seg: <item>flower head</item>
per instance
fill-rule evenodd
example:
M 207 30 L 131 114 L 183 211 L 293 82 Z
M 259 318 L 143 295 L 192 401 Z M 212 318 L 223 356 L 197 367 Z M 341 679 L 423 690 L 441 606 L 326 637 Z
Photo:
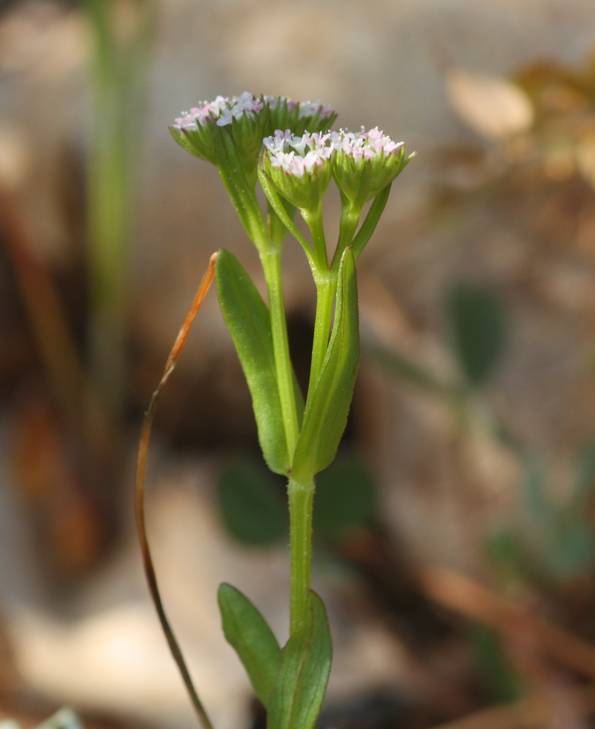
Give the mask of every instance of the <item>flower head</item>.
M 407 154 L 404 143 L 394 141 L 377 127 L 367 131 L 363 128 L 356 133 L 345 130 L 331 132 L 331 145 L 333 149 L 333 173 L 338 186 L 345 197 L 353 204 L 360 207 L 368 200 L 376 195 L 385 187 L 402 171 L 414 154 Z
M 316 132 L 329 129 L 337 115 L 333 110 L 319 102 L 297 101 L 281 96 L 258 96 L 246 91 L 238 96 L 217 96 L 213 101 L 202 101 L 187 111 L 181 113 L 170 128 L 173 138 L 187 151 L 218 166 L 225 166 L 237 168 L 237 162 L 246 175 L 251 186 L 255 182 L 258 160 L 264 136 L 271 135 L 278 129 L 291 129 L 295 135 L 302 135 L 305 131 Z
M 264 113 L 265 104 L 262 97 L 256 96 L 246 90 L 238 96 L 229 97 L 217 96 L 213 101 L 202 101 L 187 111 L 181 113 L 170 128 L 173 138 L 185 149 L 193 154 L 217 165 L 221 165 L 223 150 L 220 145 L 225 135 L 232 141 L 235 152 L 245 170 L 254 174 L 266 126 L 267 117 Z
M 329 106 L 317 101 L 297 101 L 285 96 L 264 96 L 264 102 L 269 112 L 269 134 L 273 134 L 275 130 L 291 129 L 294 135 L 302 135 L 305 131 L 316 132 L 329 130 L 336 118 L 336 112 Z
M 264 147 L 262 161 L 264 171 L 282 196 L 294 206 L 303 209 L 312 209 L 317 206 L 328 185 L 331 174 L 331 165 L 330 161 L 332 154 L 331 133 L 305 132 L 301 135 L 294 134 L 290 129 L 284 131 L 278 130 L 271 136 L 263 140 Z

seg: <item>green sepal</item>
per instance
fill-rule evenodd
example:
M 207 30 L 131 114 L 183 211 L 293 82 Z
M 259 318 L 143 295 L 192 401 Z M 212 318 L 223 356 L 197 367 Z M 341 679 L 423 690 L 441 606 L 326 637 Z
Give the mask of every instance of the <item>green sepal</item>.
M 314 167 L 310 172 L 306 171 L 302 176 L 289 174 L 282 169 L 272 165 L 268 151 L 264 150 L 261 160 L 261 165 L 271 184 L 274 185 L 279 194 L 292 206 L 299 209 L 312 210 L 319 207 L 330 182 L 332 166 L 328 160 L 321 165 Z
M 244 667 L 257 697 L 266 708 L 269 704 L 281 665 L 281 649 L 272 631 L 263 616 L 249 599 L 233 586 L 223 583 L 218 589 L 218 602 L 224 635 L 228 643 L 233 647 Z
M 217 128 L 215 124 L 211 123 L 205 126 L 197 125 L 196 129 L 180 129 L 174 126 L 170 126 L 169 130 L 172 137 L 184 150 L 197 157 L 217 165 L 217 156 L 216 141 L 212 130 Z
M 346 425 L 357 373 L 359 358 L 359 331 L 356 271 L 352 249 L 347 247 L 342 256 L 339 271 L 335 319 L 329 344 L 318 381 L 313 392 L 308 394 L 302 427 L 298 441 L 291 470 L 292 477 L 299 482 L 307 483 L 319 472 L 328 466 L 334 458 Z
M 325 695 L 332 663 L 332 643 L 328 619 L 323 602 L 316 593 L 310 591 L 310 618 L 304 632 L 291 638 L 283 650 L 280 670 L 274 691 L 271 698 L 268 714 L 267 729 L 313 729 L 316 724 Z
M 364 157 L 357 159 L 339 149 L 333 158 L 333 174 L 338 187 L 341 192 L 355 208 L 360 208 L 369 200 L 377 195 L 399 175 L 414 156 L 414 153 L 408 154 L 404 145 L 399 150 L 387 155 L 381 154 L 368 159 Z
M 271 471 L 280 474 L 287 474 L 289 466 L 289 457 L 284 432 L 282 413 L 276 373 L 269 311 L 246 271 L 231 253 L 222 249 L 218 255 L 216 267 L 217 296 L 224 319 L 237 351 L 251 395 L 260 445 L 266 462 Z

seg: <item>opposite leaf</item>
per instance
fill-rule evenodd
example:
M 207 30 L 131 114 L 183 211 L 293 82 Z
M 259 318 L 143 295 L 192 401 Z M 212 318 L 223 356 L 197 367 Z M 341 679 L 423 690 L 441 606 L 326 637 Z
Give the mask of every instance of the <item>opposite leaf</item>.
M 258 609 L 238 590 L 232 586 L 224 583 L 219 588 L 218 599 L 224 635 L 229 644 L 234 648 L 246 671 L 257 696 L 264 706 L 268 706 L 281 664 L 281 650 L 273 633 Z
M 285 437 L 275 366 L 269 312 L 259 293 L 245 270 L 231 253 L 221 249 L 218 256 L 216 269 L 217 294 L 222 313 L 238 354 L 251 394 L 260 444 L 267 465 L 275 473 L 286 474 L 289 466 L 289 459 Z
M 323 602 L 316 593 L 310 592 L 310 621 L 305 632 L 291 638 L 283 650 L 281 667 L 268 712 L 267 729 L 311 729 L 315 727 L 326 691 L 332 663 L 332 644 L 328 620 Z
M 307 483 L 319 472 L 328 466 L 333 460 L 345 428 L 353 394 L 359 359 L 359 332 L 356 272 L 352 249 L 348 247 L 343 254 L 340 265 L 335 320 L 327 352 L 315 390 L 308 397 L 304 414 L 303 426 L 297 444 L 291 476 L 298 482 Z

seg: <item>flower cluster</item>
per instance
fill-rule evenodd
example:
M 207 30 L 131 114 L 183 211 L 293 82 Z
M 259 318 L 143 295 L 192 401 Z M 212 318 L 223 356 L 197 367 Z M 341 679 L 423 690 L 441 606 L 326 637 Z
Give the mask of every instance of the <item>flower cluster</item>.
M 342 129 L 336 132 L 332 132 L 332 144 L 334 149 L 352 157 L 356 161 L 361 161 L 374 159 L 380 156 L 388 156 L 398 151 L 405 144 L 402 142 L 395 142 L 377 127 L 374 127 L 367 132 L 363 126 L 360 132 L 356 133 Z
M 284 96 L 264 96 L 264 102 L 269 111 L 269 124 L 268 135 L 272 134 L 277 130 L 291 129 L 294 135 L 301 135 L 307 130 L 311 132 L 324 131 L 330 128 L 336 118 L 336 113 L 332 108 L 319 102 L 305 101 L 300 102 Z
M 331 157 L 332 151 L 330 144 L 331 134 L 316 132 L 312 133 L 306 132 L 302 135 L 293 134 L 290 129 L 284 131 L 276 130 L 273 136 L 265 138 L 263 142 L 271 166 L 282 170 L 294 176 L 301 177 L 307 172 L 311 174 L 315 169 L 321 166 Z
M 243 116 L 252 118 L 257 114 L 262 111 L 264 104 L 262 99 L 246 91 L 239 96 L 228 97 L 218 96 L 212 101 L 202 101 L 196 106 L 185 112 L 175 119 L 173 127 L 180 130 L 193 130 L 200 126 L 205 126 L 211 121 L 222 127 L 232 124 L 234 120 L 240 120 Z
M 246 91 L 238 96 L 217 96 L 213 101 L 202 101 L 187 111 L 181 113 L 170 128 L 173 138 L 187 151 L 218 166 L 224 164 L 230 153 L 235 156 L 249 179 L 255 178 L 255 173 L 263 138 L 278 129 L 290 128 L 296 134 L 303 134 L 306 130 L 321 131 L 329 129 L 337 115 L 331 108 L 319 102 L 305 101 L 301 102 L 282 96 L 258 96 Z
M 406 152 L 403 142 L 396 142 L 376 127 L 367 131 L 363 128 L 356 133 L 345 130 L 333 131 L 325 133 L 313 132 L 296 135 L 290 130 L 276 130 L 273 136 L 264 139 L 263 168 L 279 192 L 290 202 L 300 208 L 309 207 L 323 195 L 332 172 L 340 190 L 353 205 L 360 207 L 392 181 L 410 159 Z
M 340 190 L 353 206 L 360 207 L 386 187 L 402 171 L 413 155 L 408 155 L 403 142 L 396 142 L 376 127 L 367 131 L 363 128 L 357 133 L 344 130 L 332 133 L 332 145 L 335 152 L 333 156 L 333 175 Z
M 314 209 L 319 203 L 330 179 L 331 169 L 329 163 L 332 153 L 330 133 L 314 132 L 306 132 L 301 135 L 294 134 L 289 128 L 284 131 L 276 130 L 273 136 L 263 139 L 264 150 L 262 160 L 262 168 L 273 184 L 284 198 L 293 205 L 301 209 Z
M 229 157 L 230 151 L 246 174 L 255 178 L 255 171 L 263 137 L 267 129 L 264 99 L 246 91 L 238 96 L 227 97 L 219 96 L 212 101 L 202 101 L 176 118 L 170 130 L 175 141 L 187 151 L 218 166 L 223 165 L 223 159 Z
M 203 101 L 178 116 L 170 128 L 171 134 L 177 143 L 190 153 L 215 164 L 249 236 L 258 245 L 262 245 L 266 222 L 258 203 L 256 188 L 258 175 L 269 203 L 280 217 L 284 211 L 275 208 L 279 196 L 291 207 L 299 209 L 303 218 L 314 222 L 320 216 L 322 200 L 332 176 L 341 192 L 342 206 L 341 241 L 350 238 L 366 204 L 389 186 L 411 158 L 402 142 L 396 142 L 377 127 L 354 132 L 344 129 L 330 131 L 337 115 L 330 107 L 316 101 L 298 101 L 285 96 L 256 95 L 246 91 L 237 96 L 217 96 L 213 101 Z

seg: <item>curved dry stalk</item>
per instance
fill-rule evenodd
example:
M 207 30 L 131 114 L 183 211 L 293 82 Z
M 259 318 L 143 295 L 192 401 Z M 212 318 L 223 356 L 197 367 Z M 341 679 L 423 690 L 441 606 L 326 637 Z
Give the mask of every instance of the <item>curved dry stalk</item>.
M 552 707 L 546 696 L 534 695 L 510 705 L 498 706 L 478 711 L 464 718 L 456 720 L 433 727 L 433 729 L 546 729 L 552 714 Z M 591 713 L 595 707 L 595 686 L 588 686 L 576 690 L 576 699 L 579 703 L 581 711 Z
M 175 368 L 177 361 L 183 350 L 193 322 L 201 307 L 214 279 L 216 259 L 218 254 L 214 253 L 210 258 L 207 270 L 201 280 L 192 304 L 188 311 L 167 359 L 161 378 L 151 397 L 149 404 L 144 416 L 138 448 L 135 489 L 135 515 L 145 574 L 152 600 L 171 653 L 180 673 L 194 709 L 204 729 L 213 729 L 213 725 L 197 692 L 180 646 L 168 618 L 162 601 L 147 535 L 144 504 L 146 463 L 157 402 L 162 390 Z

